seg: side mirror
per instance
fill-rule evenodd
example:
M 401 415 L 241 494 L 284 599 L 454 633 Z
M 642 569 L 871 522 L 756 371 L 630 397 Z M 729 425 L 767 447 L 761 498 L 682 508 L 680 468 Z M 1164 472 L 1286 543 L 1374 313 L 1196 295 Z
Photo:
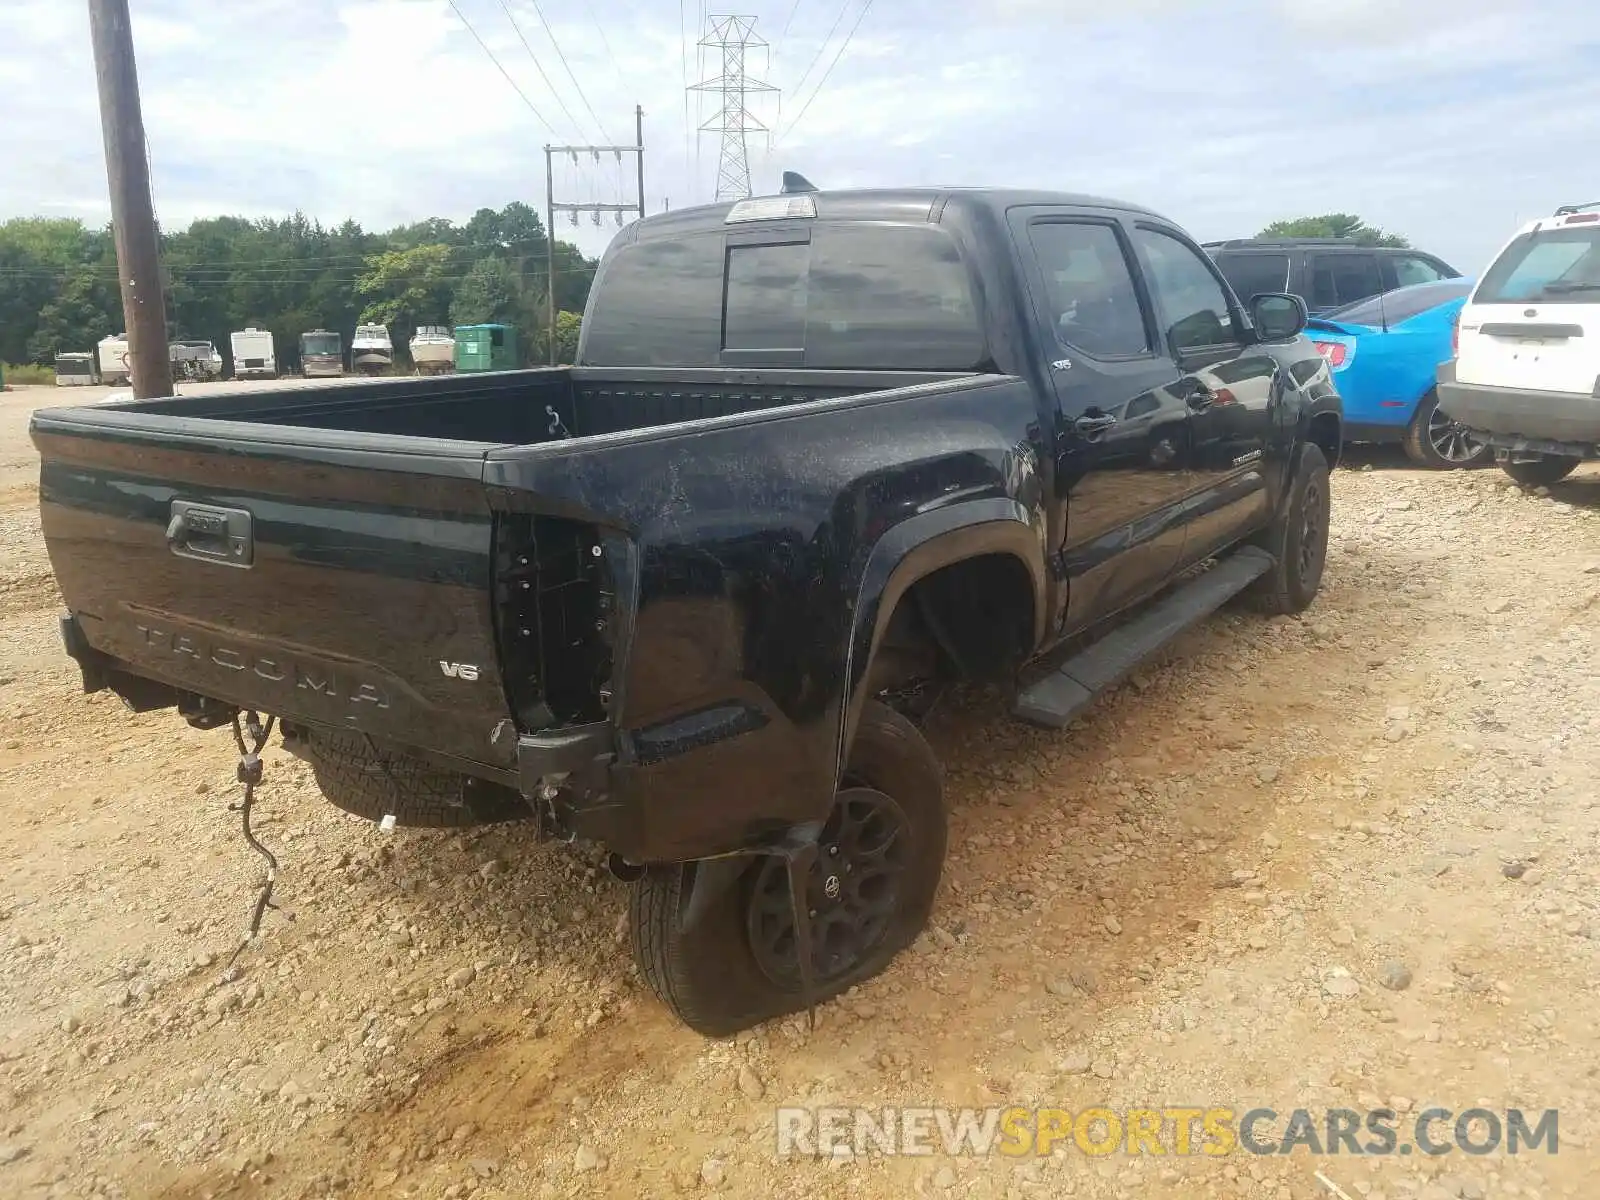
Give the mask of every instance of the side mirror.
M 1265 293 L 1253 295 L 1250 301 L 1251 318 L 1259 340 L 1266 342 L 1291 340 L 1307 328 L 1308 312 L 1304 299 L 1296 295 L 1285 293 Z

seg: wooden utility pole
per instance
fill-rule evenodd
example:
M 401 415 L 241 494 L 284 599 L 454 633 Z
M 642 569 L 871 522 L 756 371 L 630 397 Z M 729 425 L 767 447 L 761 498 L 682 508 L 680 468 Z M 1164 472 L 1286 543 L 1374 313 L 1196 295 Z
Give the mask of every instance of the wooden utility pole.
M 645 214 L 644 182 L 643 125 L 643 118 L 642 105 L 636 105 L 636 127 L 638 203 L 638 211 L 642 220 Z
M 150 189 L 147 153 L 127 0 L 88 0 L 116 252 L 129 351 L 131 388 L 136 399 L 171 396 L 173 387 L 159 258 L 159 241 Z
M 645 217 L 643 119 L 642 106 L 636 105 L 636 144 L 629 146 L 545 146 L 547 190 L 546 224 L 547 228 L 547 305 L 549 353 L 548 358 L 551 365 L 556 365 L 555 220 L 558 213 L 589 213 L 594 215 L 597 225 L 602 214 L 615 214 L 620 227 L 623 213 L 637 212 L 641 219 Z M 613 154 L 620 163 L 624 154 L 636 154 L 638 195 L 636 203 L 568 203 L 555 201 L 553 179 L 553 161 L 557 154 L 570 155 L 576 164 L 579 154 L 591 155 L 598 164 L 602 153 Z
M 547 189 L 546 228 L 547 242 L 547 318 L 548 330 L 547 357 L 550 365 L 556 365 L 556 346 L 555 253 L 553 163 L 552 146 L 545 145 Z

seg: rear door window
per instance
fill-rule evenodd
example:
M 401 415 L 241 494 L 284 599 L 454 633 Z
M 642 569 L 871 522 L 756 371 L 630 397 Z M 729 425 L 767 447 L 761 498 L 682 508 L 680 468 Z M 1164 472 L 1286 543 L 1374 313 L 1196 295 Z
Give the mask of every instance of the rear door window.
M 1286 254 L 1241 253 L 1226 252 L 1213 257 L 1238 299 L 1247 304 L 1253 295 L 1268 293 L 1282 293 L 1288 290 L 1289 260 Z
M 1391 257 L 1395 278 L 1396 286 L 1402 287 L 1439 281 L 1450 277 L 1436 265 L 1425 259 L 1414 255 L 1399 254 Z
M 1590 226 L 1533 231 L 1514 240 L 1491 265 L 1473 299 L 1473 303 L 1577 303 L 1600 304 L 1600 226 Z
M 1144 314 L 1134 283 L 1131 266 L 1115 227 L 1108 223 L 1043 221 L 1030 226 L 1030 239 L 1045 286 L 1046 314 L 1062 343 L 1090 356 L 1105 359 L 1136 357 L 1150 353 L 1150 340 Z
M 959 371 L 974 369 L 986 355 L 985 340 L 966 265 L 951 238 L 939 229 L 909 226 L 836 225 L 819 227 L 813 238 L 806 316 L 806 366 L 830 369 Z
M 1380 293 L 1384 290 L 1376 255 L 1355 253 L 1315 254 L 1310 261 L 1312 279 L 1310 304 L 1312 308 L 1323 309 L 1349 304 Z
M 1134 240 L 1144 260 L 1162 317 L 1168 323 L 1167 335 L 1173 350 L 1179 354 L 1238 343 L 1227 295 L 1204 256 L 1165 231 L 1141 226 L 1134 232 Z

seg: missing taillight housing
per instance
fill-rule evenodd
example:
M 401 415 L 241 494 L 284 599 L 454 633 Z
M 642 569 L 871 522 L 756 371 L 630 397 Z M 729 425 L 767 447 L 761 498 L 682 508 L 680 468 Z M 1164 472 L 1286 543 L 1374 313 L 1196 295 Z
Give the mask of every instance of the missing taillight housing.
M 1331 368 L 1338 369 L 1344 366 L 1350 357 L 1349 348 L 1346 343 L 1334 342 L 1314 341 L 1313 344 L 1316 349 L 1328 362 Z
M 613 583 L 596 527 L 559 518 L 507 513 L 497 522 L 495 582 L 497 621 L 506 691 L 522 728 L 532 730 L 604 720 L 612 666 Z
M 1460 334 L 1460 316 L 1459 311 L 1452 322 L 1452 331 L 1451 352 L 1453 358 L 1459 354 Z

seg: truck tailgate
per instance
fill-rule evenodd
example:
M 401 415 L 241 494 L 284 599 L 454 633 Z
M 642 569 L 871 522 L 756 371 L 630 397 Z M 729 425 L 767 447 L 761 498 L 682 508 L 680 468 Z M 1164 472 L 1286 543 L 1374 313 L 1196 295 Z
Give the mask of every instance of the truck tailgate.
M 481 481 L 485 444 L 270 426 L 152 414 L 134 406 L 52 410 L 35 413 L 32 435 L 41 456 L 40 494 L 43 531 L 61 592 L 91 647 L 119 661 L 129 672 L 281 717 L 361 731 L 472 761 L 504 766 L 514 761 L 514 738 L 494 736 L 510 714 L 497 668 L 491 598 L 493 523 Z

